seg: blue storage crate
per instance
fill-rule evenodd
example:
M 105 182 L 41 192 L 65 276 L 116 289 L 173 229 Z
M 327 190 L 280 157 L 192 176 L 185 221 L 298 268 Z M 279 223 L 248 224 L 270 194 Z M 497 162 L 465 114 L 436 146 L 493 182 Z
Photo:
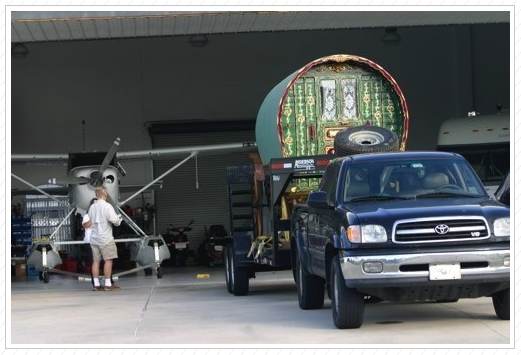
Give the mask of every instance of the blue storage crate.
M 11 234 L 12 237 L 15 238 L 19 239 L 22 238 L 31 238 L 32 234 L 30 231 L 13 231 Z
M 14 223 L 25 224 L 30 224 L 31 222 L 31 218 L 27 217 L 12 217 L 11 219 L 11 223 L 14 224 Z
M 28 265 L 27 268 L 27 275 L 30 276 L 39 276 L 39 271 L 35 269 L 35 267 L 31 265 Z

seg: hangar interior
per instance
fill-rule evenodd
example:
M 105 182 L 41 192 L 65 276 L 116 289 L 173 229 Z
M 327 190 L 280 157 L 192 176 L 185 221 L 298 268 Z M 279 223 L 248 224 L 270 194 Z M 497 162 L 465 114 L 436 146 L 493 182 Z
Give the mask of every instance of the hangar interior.
M 11 21 L 11 45 L 22 44 L 26 50 L 11 56 L 11 133 L 13 154 L 58 153 L 89 151 L 106 151 L 116 136 L 121 138 L 121 151 L 251 141 L 255 139 L 254 129 L 257 112 L 266 94 L 281 80 L 310 61 L 331 54 L 353 54 L 368 58 L 383 66 L 397 81 L 405 94 L 410 112 L 409 150 L 435 150 L 439 126 L 448 118 L 466 116 L 470 110 L 493 115 L 499 102 L 505 110 L 510 106 L 510 41 L 509 14 L 501 12 L 376 12 L 360 13 L 346 12 L 150 13 L 14 12 Z M 182 225 L 194 218 L 193 230 L 188 233 L 191 244 L 196 248 L 204 238 L 204 227 L 219 223 L 229 228 L 228 200 L 226 185 L 226 165 L 251 163 L 248 152 L 199 158 L 197 164 L 192 160 L 164 179 L 162 189 L 146 193 L 131 203 L 131 208 L 139 208 L 148 203 L 156 207 L 155 226 L 157 233 L 164 233 L 169 224 Z M 148 160 L 123 164 L 128 174 L 122 178 L 122 185 L 144 185 L 177 163 L 179 159 L 156 161 Z M 40 186 L 52 178 L 64 179 L 66 171 L 64 166 L 12 165 L 12 172 Z M 12 188 L 26 189 L 19 181 L 11 178 Z M 13 204 L 22 202 L 25 196 L 13 196 Z

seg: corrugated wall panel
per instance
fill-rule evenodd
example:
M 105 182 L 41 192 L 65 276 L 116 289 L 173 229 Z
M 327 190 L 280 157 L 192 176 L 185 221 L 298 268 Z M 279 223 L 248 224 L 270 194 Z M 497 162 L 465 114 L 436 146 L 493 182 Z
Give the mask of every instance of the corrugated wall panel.
M 196 189 L 196 176 L 195 161 L 191 160 L 173 172 L 164 179 L 163 189 L 156 191 L 156 203 L 158 232 L 163 234 L 170 223 L 177 225 L 186 225 L 191 218 L 195 220 L 192 231 L 187 234 L 193 250 L 197 248 L 204 239 L 204 226 L 209 226 L 213 224 L 222 224 L 229 232 L 229 221 L 228 200 L 226 180 L 226 169 L 227 165 L 251 164 L 248 152 L 224 155 L 206 156 L 198 157 L 198 167 L 199 189 Z M 181 134 L 171 135 L 158 135 L 153 138 L 155 148 L 159 148 L 214 144 L 249 141 L 254 140 L 254 132 L 225 132 L 223 133 Z M 182 159 L 154 161 L 154 175 L 158 176 L 170 168 Z

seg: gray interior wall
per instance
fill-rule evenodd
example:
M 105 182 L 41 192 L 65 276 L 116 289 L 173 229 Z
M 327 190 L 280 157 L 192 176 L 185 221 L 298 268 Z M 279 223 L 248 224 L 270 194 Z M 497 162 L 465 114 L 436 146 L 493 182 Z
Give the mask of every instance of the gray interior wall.
M 253 119 L 262 100 L 271 88 L 290 73 L 313 59 L 335 53 L 350 53 L 370 58 L 388 70 L 400 85 L 407 99 L 411 114 L 409 149 L 434 149 L 439 124 L 447 118 L 462 115 L 473 107 L 484 113 L 494 112 L 495 102 L 501 101 L 505 108 L 509 107 L 509 24 L 475 26 L 451 26 L 399 28 L 401 42 L 396 47 L 382 44 L 384 29 L 285 32 L 217 35 L 208 36 L 210 41 L 204 48 L 191 48 L 187 37 L 149 38 L 121 40 L 36 43 L 26 44 L 30 52 L 28 58 L 12 60 L 12 153 L 53 153 L 83 150 L 81 121 L 86 120 L 86 149 L 106 150 L 117 135 L 122 138 L 122 151 L 150 148 L 150 138 L 146 129 L 146 122 L 160 120 Z M 31 181 L 41 183 L 52 177 L 64 176 L 64 169 L 41 167 L 15 167 L 13 171 L 31 177 Z M 152 178 L 151 164 L 144 162 L 124 164 L 129 173 L 122 183 L 141 183 Z

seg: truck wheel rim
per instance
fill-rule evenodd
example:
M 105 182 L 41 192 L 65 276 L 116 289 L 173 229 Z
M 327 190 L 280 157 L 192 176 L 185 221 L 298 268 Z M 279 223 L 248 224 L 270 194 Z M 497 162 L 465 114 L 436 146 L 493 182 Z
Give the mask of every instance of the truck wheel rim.
M 384 138 L 381 134 L 375 132 L 367 131 L 361 131 L 350 134 L 348 139 L 352 142 L 359 145 L 374 145 L 383 143 L 385 139 Z

